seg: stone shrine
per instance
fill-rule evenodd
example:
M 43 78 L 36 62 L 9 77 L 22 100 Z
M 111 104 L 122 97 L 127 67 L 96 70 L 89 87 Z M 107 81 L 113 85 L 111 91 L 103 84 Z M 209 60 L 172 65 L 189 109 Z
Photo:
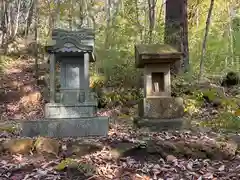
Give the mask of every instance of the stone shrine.
M 107 136 L 109 122 L 108 117 L 99 117 L 96 115 L 97 111 L 97 101 L 95 98 L 95 93 L 90 90 L 89 83 L 89 63 L 95 61 L 93 52 L 94 44 L 94 34 L 92 29 L 83 29 L 76 31 L 70 31 L 59 29 L 55 29 L 52 33 L 52 39 L 46 47 L 46 51 L 50 56 L 49 63 L 50 61 L 50 89 L 50 102 L 45 105 L 45 119 L 36 121 L 26 121 L 22 123 L 22 136 L 35 136 L 66 137 L 91 136 Z M 58 88 L 57 87 L 58 78 L 60 82 Z M 60 64 L 60 67 L 56 68 L 56 64 Z M 60 69 L 58 74 L 57 69 Z
M 175 62 L 180 60 L 182 58 L 182 54 L 170 46 L 168 45 L 155 44 L 151 45 L 135 45 L 135 64 L 137 68 L 142 68 L 144 76 L 144 98 L 140 102 L 138 108 L 139 113 L 139 117 L 136 123 L 140 126 L 148 126 L 152 129 L 154 128 L 157 130 L 172 129 L 179 129 L 182 125 L 182 119 L 184 114 L 183 99 L 179 97 L 171 97 L 171 84 L 170 65 Z

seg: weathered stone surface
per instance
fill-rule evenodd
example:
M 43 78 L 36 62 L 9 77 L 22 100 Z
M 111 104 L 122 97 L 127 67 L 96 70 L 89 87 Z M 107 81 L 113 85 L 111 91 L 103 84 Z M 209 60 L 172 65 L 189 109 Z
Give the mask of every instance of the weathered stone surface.
M 99 144 L 91 143 L 92 144 L 88 143 L 82 143 L 77 142 L 69 144 L 68 143 L 67 149 L 72 156 L 79 157 L 99 151 L 104 147 Z
M 108 117 L 92 117 L 92 118 L 70 119 L 53 119 L 49 120 L 27 121 L 23 121 L 21 124 L 22 132 L 22 136 L 32 137 L 37 136 L 59 137 L 59 138 L 63 137 L 67 137 L 96 136 L 107 136 L 109 127 L 109 122 Z
M 138 128 L 147 128 L 151 131 L 155 131 L 172 130 L 178 130 L 182 129 L 184 124 L 184 120 L 180 118 L 181 119 L 142 119 L 140 118 L 135 121 L 135 126 L 136 124 Z
M 140 102 L 139 111 L 139 115 L 140 117 L 156 119 L 172 119 L 179 118 L 183 117 L 184 113 L 184 110 L 183 99 L 179 97 L 176 98 L 172 97 L 160 97 L 158 98 L 144 98 L 142 102 Z
M 96 104 L 94 103 L 87 103 L 79 104 L 73 105 L 75 104 L 70 105 L 66 105 L 55 103 L 49 103 L 45 105 L 45 118 L 50 118 L 48 119 L 54 118 L 52 119 L 59 118 L 73 118 L 90 117 L 94 117 L 96 113 Z
M 31 139 L 26 138 L 28 139 L 23 138 L 25 139 L 12 139 L 7 141 L 3 143 L 3 149 L 11 153 L 16 154 L 26 154 L 30 153 L 31 149 L 32 151 L 34 141 Z
M 45 153 L 49 154 L 58 155 L 60 150 L 60 144 L 57 140 L 49 138 L 43 137 L 39 137 L 36 141 L 34 145 L 37 152 L 41 154 L 45 154 Z
M 136 67 L 141 68 L 143 68 L 145 64 L 153 63 L 156 64 L 167 63 L 171 63 L 181 59 L 181 57 L 182 53 L 177 51 L 177 50 L 170 46 L 165 44 L 149 44 L 147 45 L 136 45 L 135 48 L 135 61 Z
M 113 143 L 109 146 L 111 146 L 111 152 L 110 150 L 112 158 L 117 159 L 121 157 L 126 155 L 126 154 L 128 155 L 130 151 L 138 147 L 139 145 L 134 143 L 128 142 L 115 142 L 117 143 Z
M 172 140 L 167 141 L 163 140 L 149 140 L 147 143 L 147 149 L 148 153 L 153 154 L 159 154 L 163 157 L 167 159 L 168 155 L 172 155 L 176 157 L 180 157 L 198 159 L 205 159 L 220 160 L 224 160 L 231 159 L 236 155 L 237 151 L 237 145 L 233 142 L 229 141 L 223 142 L 224 141 L 208 140 L 191 141 L 181 140 L 178 141 Z

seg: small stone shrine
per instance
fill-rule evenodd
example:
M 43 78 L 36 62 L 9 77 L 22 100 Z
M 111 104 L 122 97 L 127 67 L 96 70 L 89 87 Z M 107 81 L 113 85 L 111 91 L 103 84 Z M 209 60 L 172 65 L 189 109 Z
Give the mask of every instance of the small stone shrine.
M 144 98 L 140 102 L 138 108 L 139 113 L 139 117 L 136 123 L 141 127 L 142 126 L 149 127 L 150 129 L 159 130 L 177 129 L 181 127 L 183 119 L 182 119 L 184 114 L 183 99 L 179 97 L 171 97 L 171 86 L 170 65 L 176 61 L 178 61 L 182 58 L 182 54 L 170 46 L 168 45 L 155 44 L 153 45 L 135 45 L 135 63 L 137 68 L 142 68 L 144 76 Z
M 22 123 L 22 136 L 34 136 L 65 137 L 92 136 L 107 136 L 109 122 L 108 117 L 99 117 L 96 115 L 97 111 L 97 101 L 95 98 L 95 93 L 90 90 L 89 83 L 89 63 L 95 61 L 93 53 L 94 39 L 94 34 L 92 30 L 88 29 L 84 29 L 76 31 L 68 31 L 60 29 L 55 29 L 52 33 L 52 39 L 46 47 L 46 50 L 50 57 L 49 61 L 50 63 L 50 83 L 50 102 L 45 105 L 45 119 L 36 121 L 26 121 Z M 56 64 L 60 64 L 60 68 L 56 68 Z M 59 78 L 59 86 L 56 86 Z M 60 69 L 58 74 L 56 69 Z

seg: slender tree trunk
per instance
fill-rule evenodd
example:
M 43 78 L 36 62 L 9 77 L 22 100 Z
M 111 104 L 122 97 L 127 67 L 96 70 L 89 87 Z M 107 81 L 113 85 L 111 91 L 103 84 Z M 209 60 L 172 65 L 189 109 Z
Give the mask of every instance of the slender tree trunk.
M 231 65 L 234 65 L 235 59 L 234 61 L 234 56 L 233 41 L 233 36 L 232 21 L 232 14 L 233 8 L 231 7 L 231 3 L 226 4 L 228 5 L 228 9 L 229 21 L 228 25 L 229 27 L 229 51 L 231 58 Z
M 5 30 L 3 42 L 2 46 L 4 50 L 4 54 L 6 54 L 8 49 L 8 40 L 11 34 L 11 30 L 9 24 L 10 19 L 9 15 L 8 11 L 9 13 L 9 3 L 5 1 L 4 4 L 4 24 Z
M 110 8 L 111 4 L 110 5 L 111 1 L 109 0 L 105 0 L 105 4 L 106 18 L 106 23 L 105 38 L 105 48 L 108 49 L 109 47 L 109 35 L 110 37 L 109 32 L 111 31 L 109 31 L 111 20 Z
M 14 38 L 17 34 L 19 25 L 20 8 L 21 6 L 21 0 L 18 0 L 17 12 L 16 17 L 15 23 L 15 27 L 13 35 Z
M 57 27 L 60 22 L 60 11 L 61 1 L 59 0 L 57 1 L 57 5 L 54 17 L 55 17 L 53 24 L 54 27 Z
M 84 14 L 83 1 L 81 0 L 79 3 L 79 13 L 80 25 L 78 26 L 82 27 L 84 18 Z
M 155 9 L 156 1 L 154 0 L 148 0 L 149 16 L 149 42 L 151 45 L 152 41 L 152 37 L 155 24 Z
M 5 17 L 6 3 L 4 0 L 1 1 L 2 3 L 1 9 L 2 7 L 1 16 L 1 29 L 2 33 L 1 42 L 1 48 L 5 47 L 4 46 L 4 42 L 6 31 Z
M 73 28 L 73 18 L 72 16 L 73 12 L 72 14 L 73 8 L 73 0 L 70 0 L 70 6 L 68 14 L 68 15 L 69 29 L 72 30 Z
M 183 0 L 184 3 L 182 4 L 183 6 L 182 8 L 183 12 L 182 23 L 183 21 L 182 28 L 182 44 L 183 60 L 183 64 L 182 64 L 184 72 L 190 71 L 189 70 L 189 52 L 188 35 L 188 14 L 187 9 L 188 5 L 187 4 L 187 0 Z
M 26 18 L 26 23 L 25 34 L 25 38 L 29 37 L 28 36 L 30 27 L 32 23 L 33 15 L 34 4 L 34 0 L 31 0 L 29 6 L 29 7 Z
M 35 56 L 34 54 L 35 58 L 35 78 L 38 79 L 38 18 L 39 4 L 38 0 L 35 0 L 35 4 L 34 2 L 35 8 L 35 23 L 34 30 L 35 34 L 34 32 L 35 46 Z
M 207 18 L 206 23 L 205 33 L 202 46 L 202 50 L 200 62 L 199 80 L 200 81 L 203 75 L 204 65 L 204 59 L 206 52 L 207 37 L 208 35 L 210 24 L 212 13 L 212 12 L 214 5 L 214 0 L 211 0 L 210 6 L 209 9 Z
M 138 26 L 140 37 L 140 43 L 144 42 L 143 41 L 143 29 L 141 24 L 139 20 L 139 13 L 138 0 L 134 0 L 135 4 L 136 14 L 136 18 Z

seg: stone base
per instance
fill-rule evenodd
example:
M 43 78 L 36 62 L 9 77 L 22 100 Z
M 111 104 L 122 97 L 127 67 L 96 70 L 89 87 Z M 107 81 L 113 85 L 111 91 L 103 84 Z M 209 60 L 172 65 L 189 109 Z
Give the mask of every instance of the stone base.
M 76 137 L 97 136 L 107 136 L 109 128 L 109 121 L 108 117 L 96 117 L 92 118 L 70 119 L 54 119 L 31 121 L 25 121 L 21 122 L 20 126 L 22 131 L 21 130 L 21 135 L 27 137 L 43 136 L 60 138 L 67 137 Z
M 45 118 L 48 119 L 55 119 L 60 118 L 58 119 L 67 118 L 83 118 L 92 117 L 96 116 L 97 108 L 97 104 L 93 102 L 94 103 L 88 103 L 84 102 L 86 103 L 76 104 L 72 104 L 74 105 L 68 104 L 64 104 L 64 105 L 60 103 L 47 103 L 45 106 Z
M 139 116 L 148 119 L 175 119 L 182 118 L 184 114 L 184 110 L 183 99 L 179 97 L 175 98 L 176 97 L 156 97 L 152 98 L 145 98 L 140 102 L 139 107 Z
M 183 124 L 184 120 L 182 119 L 140 119 L 140 118 L 136 120 L 135 123 L 138 128 L 147 128 L 151 131 L 158 131 L 177 130 L 181 130 L 183 128 Z

